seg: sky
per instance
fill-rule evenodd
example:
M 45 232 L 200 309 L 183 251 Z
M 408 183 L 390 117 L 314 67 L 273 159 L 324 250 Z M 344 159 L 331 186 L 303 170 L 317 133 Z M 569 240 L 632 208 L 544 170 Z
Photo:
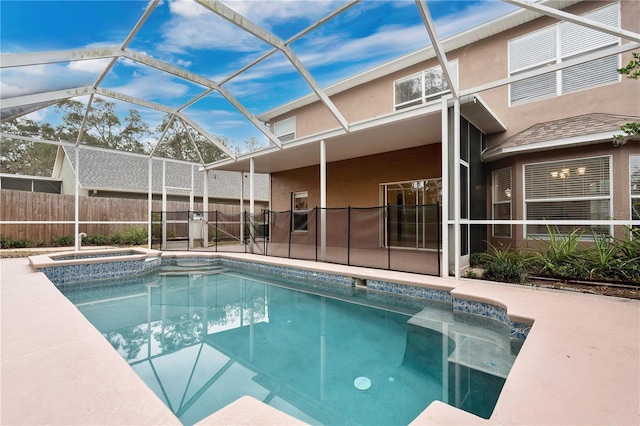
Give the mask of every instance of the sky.
M 431 44 L 414 0 L 375 1 L 364 0 L 293 42 L 290 47 L 319 85 L 324 87 Z M 273 49 L 270 45 L 224 20 L 202 6 L 187 0 L 161 0 L 127 48 L 219 82 Z M 0 54 L 52 51 L 121 45 L 147 8 L 147 2 L 136 0 L 113 0 L 109 1 L 71 0 L 64 1 L 0 0 Z M 281 52 L 277 52 L 222 85 L 253 114 L 258 115 L 312 92 L 310 87 Z M 204 91 L 204 87 L 127 59 L 120 58 L 99 87 L 179 109 Z M 0 99 L 82 86 L 93 86 L 110 60 L 87 60 L 0 70 Z M 347 3 L 343 1 L 303 0 L 227 0 L 226 5 L 282 40 L 287 40 Z M 245 140 L 254 137 L 261 141 L 267 140 L 240 112 L 217 92 L 212 92 L 184 110 L 185 114 L 214 135 L 226 137 L 243 149 Z M 515 8 L 497 0 L 429 0 L 427 4 L 441 39 L 510 12 Z M 130 108 L 137 109 L 153 129 L 161 122 L 164 113 L 130 104 L 114 101 L 122 118 Z M 59 118 L 52 107 L 28 115 L 31 119 L 57 124 Z M 87 103 L 88 97 L 76 98 Z

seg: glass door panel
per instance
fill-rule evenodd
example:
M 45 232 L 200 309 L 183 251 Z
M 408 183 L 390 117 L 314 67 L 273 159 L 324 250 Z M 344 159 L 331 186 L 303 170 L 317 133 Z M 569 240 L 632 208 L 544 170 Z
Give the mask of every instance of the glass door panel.
M 425 180 L 395 183 L 383 185 L 385 203 L 389 206 L 388 219 L 386 225 L 386 246 L 419 249 L 438 247 L 439 214 L 441 197 L 441 178 L 433 180 Z

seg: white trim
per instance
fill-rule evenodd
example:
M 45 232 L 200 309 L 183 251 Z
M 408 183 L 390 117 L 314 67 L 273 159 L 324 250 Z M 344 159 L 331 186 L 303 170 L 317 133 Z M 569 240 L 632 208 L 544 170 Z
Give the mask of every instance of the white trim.
M 619 131 L 611 131 L 602 133 L 578 136 L 568 138 L 551 140 L 510 147 L 506 147 L 494 152 L 489 155 L 482 155 L 483 161 L 494 161 L 508 156 L 530 152 L 566 148 L 578 145 L 594 144 L 612 141 L 614 136 L 620 133 Z

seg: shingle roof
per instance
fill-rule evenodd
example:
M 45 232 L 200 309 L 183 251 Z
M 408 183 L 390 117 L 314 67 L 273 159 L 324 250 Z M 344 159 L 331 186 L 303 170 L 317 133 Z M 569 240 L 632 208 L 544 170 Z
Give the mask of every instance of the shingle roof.
M 485 150 L 483 154 L 483 159 L 492 160 L 514 154 L 532 150 L 554 149 L 558 147 L 553 142 L 571 141 L 575 144 L 611 140 L 613 134 L 617 133 L 621 134 L 620 127 L 625 124 L 632 121 L 640 121 L 640 117 L 598 113 L 590 113 L 536 124 Z M 550 144 L 547 146 L 540 145 L 546 143 Z
M 110 150 L 82 147 L 79 152 L 80 160 L 80 185 L 84 190 L 94 189 L 124 192 L 148 192 L 148 169 L 149 159 L 147 155 L 127 153 Z M 191 188 L 192 168 L 195 172 L 194 179 L 194 194 L 201 197 L 203 193 L 203 173 L 198 171 L 200 164 L 166 160 L 166 186 L 177 188 Z M 209 197 L 240 200 L 241 172 L 215 170 L 209 172 L 208 188 Z M 263 174 L 255 174 L 254 182 L 255 188 L 255 200 L 264 201 L 269 201 L 269 175 Z M 152 183 L 154 193 L 162 193 L 162 158 L 154 157 Z M 74 148 L 64 146 L 65 157 L 76 172 Z M 249 198 L 249 179 L 245 177 L 244 186 L 244 193 L 245 199 Z M 166 192 L 172 194 L 188 194 L 188 192 L 171 189 Z

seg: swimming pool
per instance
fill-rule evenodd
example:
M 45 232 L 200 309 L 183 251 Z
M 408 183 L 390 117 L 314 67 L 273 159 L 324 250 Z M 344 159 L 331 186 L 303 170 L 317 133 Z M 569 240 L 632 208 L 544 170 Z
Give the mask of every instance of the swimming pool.
M 102 281 L 60 287 L 64 293 L 103 334 L 143 379 L 185 424 L 192 424 L 243 395 L 250 395 L 311 424 L 407 424 L 436 399 L 485 417 L 489 418 L 516 353 L 511 347 L 509 327 L 496 321 L 455 311 L 452 304 L 321 282 L 247 273 L 214 266 L 191 271 L 175 266 L 147 275 L 109 284 Z

